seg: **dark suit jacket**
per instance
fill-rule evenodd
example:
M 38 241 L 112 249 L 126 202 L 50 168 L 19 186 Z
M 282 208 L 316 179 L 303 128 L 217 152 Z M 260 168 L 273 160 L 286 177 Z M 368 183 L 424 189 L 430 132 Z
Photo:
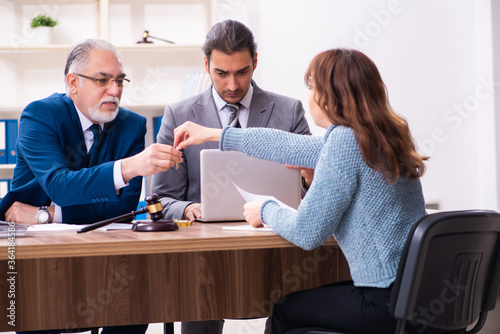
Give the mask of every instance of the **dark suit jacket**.
M 201 145 L 191 146 L 183 150 L 183 156 L 184 162 L 179 165 L 178 169 L 172 168 L 165 172 L 155 174 L 152 179 L 152 192 L 160 195 L 164 210 L 166 219 L 181 219 L 187 205 L 194 202 L 200 202 L 200 150 L 211 148 L 218 148 L 218 142 L 209 142 Z M 298 100 L 262 90 L 252 81 L 254 91 L 249 112 L 248 127 L 263 127 L 279 129 L 295 133 L 310 134 L 302 103 Z M 212 93 L 211 87 L 207 91 L 165 108 L 162 124 L 157 139 L 159 143 L 173 145 L 173 130 L 184 122 L 189 121 L 211 128 L 222 128 Z
M 90 223 L 116 216 L 136 210 L 140 195 L 142 178 L 137 177 L 130 181 L 128 186 L 116 192 L 113 179 L 113 165 L 116 160 L 131 156 L 143 150 L 147 119 L 121 107 L 115 120 L 106 124 L 103 131 L 104 135 L 97 166 L 88 168 L 88 157 L 81 125 L 76 109 L 72 100 L 64 94 L 54 94 L 47 98 L 30 103 L 21 115 L 17 145 L 17 163 L 14 171 L 13 188 L 0 203 L 0 218 L 4 220 L 5 212 L 15 200 L 35 206 L 49 205 L 52 201 L 61 206 L 64 223 Z

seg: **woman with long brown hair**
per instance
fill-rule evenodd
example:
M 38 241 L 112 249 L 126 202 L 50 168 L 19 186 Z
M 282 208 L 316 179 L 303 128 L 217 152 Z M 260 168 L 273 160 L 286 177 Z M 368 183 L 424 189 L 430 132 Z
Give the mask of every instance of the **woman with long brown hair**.
M 314 249 L 334 235 L 348 262 L 352 280 L 314 289 L 297 292 L 285 297 L 275 305 L 272 318 L 272 333 L 284 333 L 295 328 L 312 327 L 359 333 L 394 333 L 396 321 L 389 313 L 388 303 L 402 250 L 411 226 L 426 213 L 420 179 L 425 170 L 424 159 L 416 151 L 407 123 L 393 112 L 388 101 L 386 88 L 374 63 L 363 53 L 353 50 L 335 49 L 320 53 L 312 61 L 305 75 L 306 85 L 310 88 L 309 109 L 316 124 L 328 129 L 324 137 L 298 135 L 270 129 L 209 129 L 187 122 L 175 130 L 174 147 L 182 148 L 208 141 L 220 141 L 221 150 L 237 150 L 256 157 L 301 167 L 315 169 L 314 178 L 297 211 L 282 207 L 274 201 L 246 203 L 245 208 L 245 219 L 256 228 L 263 223 L 269 224 L 275 232 L 303 249 Z

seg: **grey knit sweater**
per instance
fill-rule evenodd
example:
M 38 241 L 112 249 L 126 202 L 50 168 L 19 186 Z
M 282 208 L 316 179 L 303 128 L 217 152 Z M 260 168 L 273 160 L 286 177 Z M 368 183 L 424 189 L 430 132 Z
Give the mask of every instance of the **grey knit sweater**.
M 243 129 L 225 128 L 222 133 L 220 145 L 221 150 L 235 150 L 243 152 L 251 156 L 297 166 L 315 168 L 314 180 L 296 212 L 282 208 L 276 202 L 267 201 L 262 205 L 260 214 L 262 221 L 270 225 L 274 231 L 287 240 L 304 249 L 309 250 L 316 248 L 333 235 L 347 259 L 353 281 L 356 286 L 387 288 L 394 281 L 401 253 L 409 231 L 412 225 L 425 214 L 424 201 L 420 180 L 410 180 L 401 176 L 395 183 L 387 183 L 380 172 L 375 171 L 365 164 L 353 132 L 350 128 L 331 125 L 324 137 L 304 136 L 273 129 L 255 128 Z

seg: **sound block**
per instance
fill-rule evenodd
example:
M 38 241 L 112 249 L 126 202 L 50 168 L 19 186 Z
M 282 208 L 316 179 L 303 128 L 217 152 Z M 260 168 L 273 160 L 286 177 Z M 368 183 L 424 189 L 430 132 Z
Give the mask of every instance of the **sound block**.
M 168 220 L 157 220 L 159 221 L 143 222 L 135 223 L 132 228 L 132 230 L 139 232 L 147 232 L 168 231 L 174 231 L 179 229 L 178 225 L 172 221 Z

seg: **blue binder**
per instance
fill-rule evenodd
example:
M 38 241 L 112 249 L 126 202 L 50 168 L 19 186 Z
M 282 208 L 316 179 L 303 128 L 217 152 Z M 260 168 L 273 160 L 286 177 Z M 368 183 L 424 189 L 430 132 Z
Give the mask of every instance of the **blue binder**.
M 142 207 L 146 207 L 145 196 L 146 198 L 147 190 L 147 178 L 145 177 L 143 177 L 143 181 L 142 183 L 140 199 L 137 208 L 137 210 L 141 209 Z M 147 219 L 147 215 L 148 214 L 144 213 L 135 216 L 135 220 L 145 220 Z
M 156 143 L 157 141 L 157 136 L 161 126 L 163 116 L 158 116 L 157 117 L 153 117 L 152 122 L 153 120 L 153 137 L 154 135 L 153 142 Z
M 6 121 L 6 146 L 7 164 L 16 164 L 16 159 L 17 155 L 16 150 L 16 145 L 18 134 L 18 119 L 10 119 Z

